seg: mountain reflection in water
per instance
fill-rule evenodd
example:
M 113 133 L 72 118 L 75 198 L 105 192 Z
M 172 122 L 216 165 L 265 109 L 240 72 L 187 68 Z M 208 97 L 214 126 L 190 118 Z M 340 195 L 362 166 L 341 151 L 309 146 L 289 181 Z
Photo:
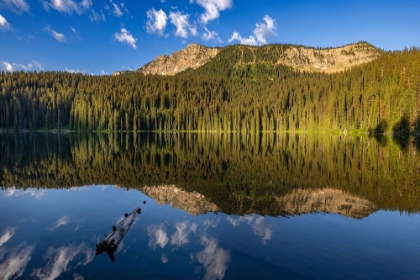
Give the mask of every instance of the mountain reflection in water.
M 374 139 L 350 136 L 267 134 L 173 134 L 77 134 L 55 135 L 46 134 L 0 135 L 0 229 L 0 279 L 13 279 L 254 279 L 262 276 L 266 279 L 411 279 L 420 273 L 420 218 L 420 164 L 417 147 L 410 142 L 402 149 L 393 140 L 378 142 Z M 99 244 L 113 224 L 118 225 L 121 214 L 140 205 L 144 200 L 143 213 L 115 249 L 116 262 L 110 265 L 108 257 L 95 257 L 95 244 Z

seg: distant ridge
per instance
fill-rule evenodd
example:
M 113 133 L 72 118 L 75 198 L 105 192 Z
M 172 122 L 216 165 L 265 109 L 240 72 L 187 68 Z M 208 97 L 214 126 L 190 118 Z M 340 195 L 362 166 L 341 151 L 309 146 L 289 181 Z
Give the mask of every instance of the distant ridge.
M 174 75 L 188 69 L 197 69 L 213 59 L 226 59 L 228 56 L 231 64 L 233 61 L 235 65 L 258 63 L 264 63 L 268 62 L 274 65 L 284 65 L 293 67 L 296 71 L 303 71 L 333 73 L 341 71 L 373 60 L 378 57 L 381 52 L 379 49 L 366 42 L 358 42 L 335 48 L 316 48 L 303 46 L 274 44 L 259 46 L 236 45 L 227 46 L 223 48 L 215 47 L 207 47 L 197 44 L 190 44 L 185 48 L 170 55 L 160 55 L 154 60 L 146 64 L 136 71 L 145 75 Z M 122 74 L 126 72 L 118 71 L 113 74 L 116 75 Z M 220 53 L 224 53 L 223 57 Z

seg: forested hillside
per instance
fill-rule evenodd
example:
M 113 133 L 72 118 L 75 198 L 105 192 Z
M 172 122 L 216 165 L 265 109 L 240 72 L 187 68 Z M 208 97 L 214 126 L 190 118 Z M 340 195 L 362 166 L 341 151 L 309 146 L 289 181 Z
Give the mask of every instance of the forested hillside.
M 285 45 L 271 45 L 257 48 L 252 53 L 240 45 L 224 47 L 214 58 L 200 68 L 188 70 L 174 76 L 143 75 L 139 73 L 132 73 L 116 76 L 92 76 L 62 72 L 2 72 L 0 76 L 0 128 L 12 131 L 50 129 L 67 129 L 81 131 L 160 131 L 164 130 L 197 131 L 287 131 L 302 130 L 307 131 L 356 130 L 405 133 L 419 131 L 420 121 L 420 51 L 417 47 L 394 52 L 382 52 L 375 60 L 336 74 L 328 74 L 320 72 L 298 72 L 287 66 L 274 64 L 289 46 Z

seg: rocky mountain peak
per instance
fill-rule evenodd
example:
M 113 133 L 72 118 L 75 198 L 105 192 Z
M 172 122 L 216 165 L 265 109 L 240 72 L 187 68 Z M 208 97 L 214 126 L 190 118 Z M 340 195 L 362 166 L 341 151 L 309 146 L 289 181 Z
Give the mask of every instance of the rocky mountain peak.
M 143 74 L 173 75 L 190 68 L 194 69 L 199 67 L 206 63 L 220 52 L 221 48 L 215 48 L 207 47 L 197 44 L 189 44 L 187 47 L 170 55 L 160 55 L 154 60 L 148 63 L 139 69 L 137 71 Z

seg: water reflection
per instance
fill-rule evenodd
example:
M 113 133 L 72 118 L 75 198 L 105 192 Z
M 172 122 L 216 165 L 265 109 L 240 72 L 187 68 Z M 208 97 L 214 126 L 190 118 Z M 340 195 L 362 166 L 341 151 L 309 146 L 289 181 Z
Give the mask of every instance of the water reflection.
M 231 259 L 230 253 L 226 250 L 218 246 L 218 240 L 213 238 L 209 238 L 204 235 L 201 239 L 201 245 L 205 247 L 204 249 L 196 254 L 196 258 L 199 263 L 202 264 L 206 272 L 204 278 L 205 279 L 223 279 L 229 263 Z
M 69 221 L 70 220 L 68 216 L 63 216 L 59 218 L 55 224 L 55 225 L 48 229 L 51 231 L 53 231 L 57 228 L 61 226 L 62 226 L 66 225 Z
M 249 134 L 198 134 L 177 133 L 173 134 L 112 134 L 22 135 L 0 135 L 0 146 L 2 153 L 0 160 L 0 185 L 9 187 L 6 196 L 15 195 L 19 191 L 27 194 L 28 187 L 56 188 L 88 185 L 106 182 L 115 185 L 139 189 L 163 204 L 170 203 L 195 215 L 202 213 L 222 211 L 226 213 L 244 215 L 251 213 L 276 216 L 287 215 L 278 204 L 283 202 L 276 199 L 297 190 L 338 190 L 357 198 L 363 198 L 372 204 L 357 212 L 343 204 L 342 213 L 348 210 L 348 215 L 363 217 L 376 209 L 384 209 L 414 212 L 420 211 L 420 190 L 417 185 L 420 180 L 420 164 L 416 142 L 408 141 L 403 153 L 394 140 L 383 146 L 373 138 L 352 136 L 268 134 L 255 135 Z M 42 191 L 30 191 L 32 195 L 43 196 Z
M 32 273 L 32 276 L 36 277 L 42 280 L 52 280 L 57 278 L 63 273 L 71 269 L 74 269 L 78 266 L 84 266 L 90 263 L 93 259 L 95 254 L 93 250 L 88 247 L 85 243 L 78 244 L 80 245 L 73 244 L 62 246 L 56 249 L 52 247 L 49 248 L 45 258 L 47 265 L 44 267 L 39 268 L 35 268 Z
M 158 246 L 159 246 L 163 249 L 165 247 L 169 240 L 167 234 L 164 229 L 164 225 L 163 223 L 158 225 L 153 224 L 148 226 L 147 229 L 148 234 L 150 238 L 149 243 L 149 247 L 153 248 L 153 250 Z
M 0 248 L 0 279 L 17 279 L 21 277 L 28 263 L 31 259 L 33 253 L 35 249 L 35 245 L 27 245 L 25 242 L 19 245 L 9 249 L 4 247 Z
M 9 241 L 11 237 L 15 234 L 15 229 L 10 227 L 7 227 L 4 231 L 3 235 L 0 238 L 0 247 L 8 241 Z

